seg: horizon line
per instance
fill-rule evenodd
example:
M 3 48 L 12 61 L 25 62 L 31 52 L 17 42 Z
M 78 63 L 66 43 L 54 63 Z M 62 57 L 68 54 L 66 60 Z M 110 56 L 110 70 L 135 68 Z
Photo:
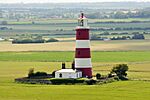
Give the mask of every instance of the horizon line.
M 134 4 L 134 2 L 139 3 L 148 3 L 146 2 L 150 3 L 150 1 L 114 1 L 110 2 L 111 1 L 105 2 L 107 1 L 103 2 L 97 2 L 99 1 L 95 2 L 11 2 L 8 3 L 0 2 L 0 4 L 42 4 L 51 3 L 55 4 L 56 3 L 56 4 L 65 3 L 119 3 L 123 2 L 128 3 L 129 2 L 129 3 L 133 2 Z

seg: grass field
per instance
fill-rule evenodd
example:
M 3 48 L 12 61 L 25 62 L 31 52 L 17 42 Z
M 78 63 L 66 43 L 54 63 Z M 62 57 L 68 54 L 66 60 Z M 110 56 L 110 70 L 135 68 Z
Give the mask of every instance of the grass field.
M 100 99 L 106 100 L 110 100 L 108 99 L 115 100 L 131 100 L 135 99 L 140 100 L 149 100 L 149 88 L 146 88 L 150 86 L 149 82 L 142 82 L 132 81 L 128 81 L 126 82 L 118 82 L 100 86 L 51 86 L 31 85 L 9 84 L 13 86 L 5 86 L 4 89 L 1 85 L 0 87 L 1 91 L 0 97 L 1 95 L 1 100 L 41 100 L 45 99 L 50 100 L 81 100 L 79 99 L 86 100 L 102 100 Z M 142 87 L 142 91 L 141 89 Z
M 61 62 L 66 61 L 70 62 L 73 61 L 74 56 L 74 52 L 69 52 L 65 51 L 67 52 L 0 52 L 0 61 L 34 61 L 51 62 Z M 119 51 L 121 52 L 92 52 L 92 61 L 95 62 L 137 62 L 150 61 L 150 51 L 129 51 L 123 52 Z
M 135 100 L 133 99 L 142 100 L 149 100 L 150 98 L 150 92 L 149 90 L 150 86 L 150 82 L 148 81 L 129 81 L 117 82 L 101 85 L 94 85 L 92 86 L 82 85 L 38 85 L 24 84 L 20 84 L 14 83 L 14 78 L 26 76 L 29 68 L 34 68 L 36 72 L 37 71 L 45 71 L 49 73 L 54 70 L 56 69 L 60 69 L 62 63 L 58 62 L 18 62 L 10 61 L 4 62 L 6 61 L 1 61 L 0 64 L 0 100 L 41 100 L 45 99 L 50 100 L 80 100 L 80 99 L 87 100 L 102 100 L 100 99 L 106 100 L 110 100 L 108 99 L 115 100 Z M 150 63 L 146 63 L 148 64 L 130 64 L 129 66 L 131 70 L 132 71 L 129 70 L 128 74 L 131 79 L 149 80 L 150 78 L 150 73 L 145 71 L 150 71 L 150 66 L 149 68 Z M 97 63 L 93 63 L 94 68 L 93 69 L 94 73 L 98 72 L 104 74 L 108 73 L 114 63 L 104 63 L 106 62 L 101 63 L 95 62 Z M 69 66 L 70 62 L 69 63 L 68 61 L 67 66 Z
M 150 86 L 150 81 L 149 83 L 150 77 L 150 55 L 149 57 L 150 52 L 148 50 L 147 52 L 143 51 L 138 52 L 134 51 L 129 51 L 127 52 L 93 52 L 93 74 L 100 73 L 104 75 L 108 74 L 111 69 L 115 64 L 122 63 L 126 63 L 130 66 L 129 67 L 128 77 L 134 81 L 115 82 L 103 85 L 95 85 L 91 86 L 81 85 L 45 85 L 20 84 L 14 83 L 14 79 L 19 77 L 23 77 L 27 75 L 29 69 L 34 67 L 35 71 L 44 71 L 50 73 L 53 71 L 61 68 L 61 62 L 56 62 L 59 61 L 72 61 L 74 53 L 72 52 L 0 52 L 0 100 L 41 100 L 45 99 L 50 100 L 81 100 L 79 99 L 88 100 L 110 100 L 108 99 L 115 100 L 131 100 L 135 99 L 140 100 L 149 100 L 150 98 L 150 90 L 149 92 Z M 70 68 L 71 64 L 71 62 L 67 62 L 67 67 Z

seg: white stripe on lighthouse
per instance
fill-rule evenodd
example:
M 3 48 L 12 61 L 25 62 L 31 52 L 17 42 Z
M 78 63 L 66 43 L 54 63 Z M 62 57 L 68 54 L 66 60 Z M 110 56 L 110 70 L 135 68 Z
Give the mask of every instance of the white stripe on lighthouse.
M 91 62 L 91 58 L 75 58 L 75 68 L 91 68 L 92 66 Z
M 90 40 L 76 40 L 76 48 L 90 48 Z

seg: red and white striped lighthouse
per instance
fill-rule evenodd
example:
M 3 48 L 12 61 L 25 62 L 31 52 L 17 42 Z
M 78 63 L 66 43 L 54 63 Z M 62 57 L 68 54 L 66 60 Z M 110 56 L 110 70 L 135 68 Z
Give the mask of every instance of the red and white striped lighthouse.
M 76 45 L 75 60 L 75 68 L 78 70 L 82 71 L 83 77 L 92 77 L 92 68 L 91 59 L 90 46 L 90 42 L 89 29 L 88 24 L 87 26 L 88 21 L 86 17 L 85 17 L 83 13 L 82 12 L 80 18 L 78 18 L 78 26 L 76 28 Z

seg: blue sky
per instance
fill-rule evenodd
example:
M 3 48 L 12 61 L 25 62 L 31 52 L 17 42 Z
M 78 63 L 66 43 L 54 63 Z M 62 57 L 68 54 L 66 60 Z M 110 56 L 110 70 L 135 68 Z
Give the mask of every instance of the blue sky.
M 144 2 L 150 2 L 150 0 L 0 0 L 0 3 L 43 3 L 52 2 L 56 2 L 60 3 L 63 2 L 61 3 L 66 2 L 114 2 L 127 1 L 131 1 Z

